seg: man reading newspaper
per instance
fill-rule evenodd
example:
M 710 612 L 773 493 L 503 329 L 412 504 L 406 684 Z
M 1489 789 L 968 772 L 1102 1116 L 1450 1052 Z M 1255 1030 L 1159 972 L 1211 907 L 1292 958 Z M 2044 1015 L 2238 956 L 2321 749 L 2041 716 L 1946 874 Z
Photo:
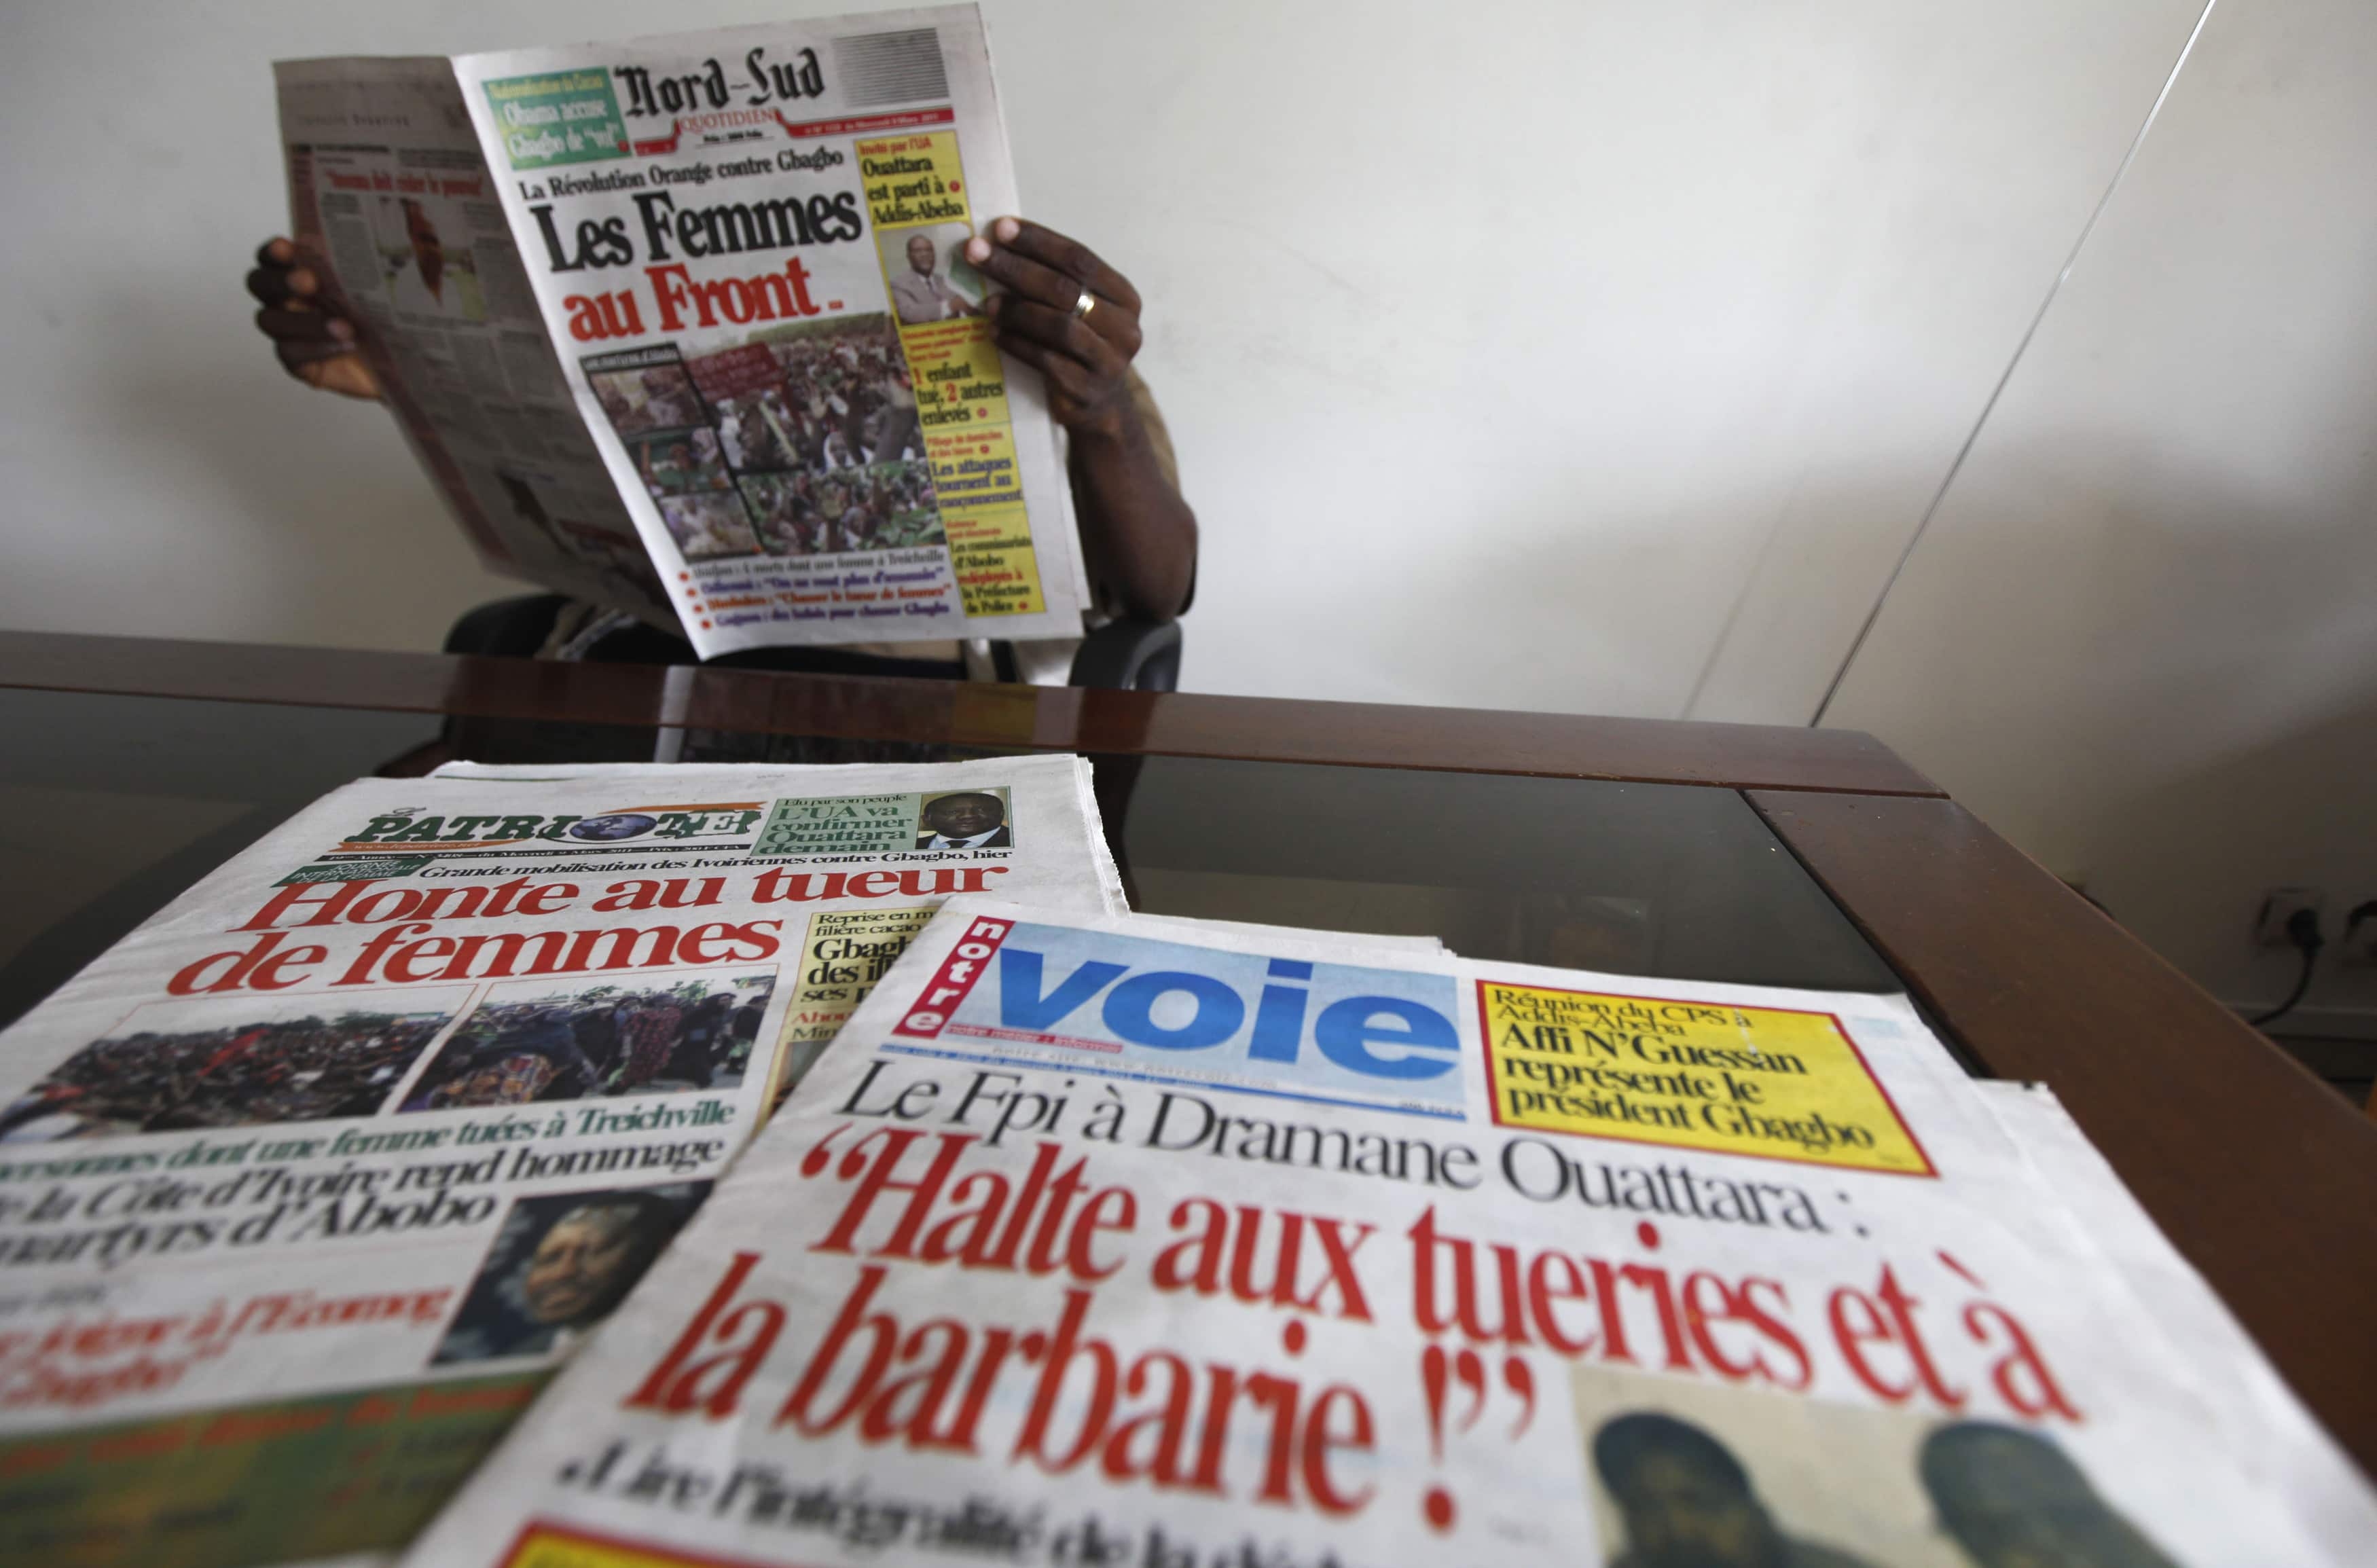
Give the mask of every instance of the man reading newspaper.
M 997 210 L 1013 191 L 977 14 L 966 6 L 449 60 L 285 62 L 280 68 L 297 237 L 267 243 L 248 281 L 282 364 L 311 386 L 387 401 L 456 516 L 489 563 L 607 607 L 550 616 L 552 651 L 653 661 L 738 652 L 811 668 L 838 661 L 785 657 L 785 647 L 831 645 L 902 662 L 898 673 L 955 673 L 963 639 L 1012 641 L 1026 676 L 1057 668 L 1083 615 L 1165 621 L 1187 607 L 1195 577 L 1196 522 L 1180 496 L 1166 432 L 1130 363 L 1142 343 L 1138 291 L 1085 245 Z
M 1193 512 L 1182 495 L 1171 436 L 1153 396 L 1130 362 L 1141 341 L 1136 289 L 1075 241 L 1021 220 L 1009 219 L 969 244 L 968 257 L 986 277 L 1029 287 L 1041 310 L 1009 309 L 996 293 L 981 307 L 998 325 L 1000 351 L 1039 367 L 1066 395 L 1051 400 L 1052 415 L 1068 433 L 1073 500 L 1097 604 L 1104 616 L 1170 621 L 1188 609 L 1196 576 L 1197 530 Z M 378 401 L 380 383 L 356 346 L 356 330 L 284 237 L 261 245 L 245 283 L 260 305 L 255 317 L 285 370 L 309 387 L 355 399 Z M 692 658 L 681 638 L 640 633 L 615 616 L 575 656 L 627 663 Z M 939 664 L 932 673 L 962 674 L 965 668 L 955 646 L 855 644 L 845 650 L 883 659 Z M 1086 337 L 1048 302 L 1087 279 L 1107 289 L 1090 314 L 1095 330 Z M 963 301 L 938 315 L 925 316 L 925 300 L 940 297 L 893 282 L 904 320 L 972 313 Z M 578 607 L 555 620 L 557 651 L 596 624 L 591 607 Z M 778 668 L 810 667 L 797 652 L 779 650 L 753 662 Z M 1061 667 L 1042 658 L 1032 668 L 1061 675 Z M 938 267 L 929 245 L 919 235 L 916 245 Z

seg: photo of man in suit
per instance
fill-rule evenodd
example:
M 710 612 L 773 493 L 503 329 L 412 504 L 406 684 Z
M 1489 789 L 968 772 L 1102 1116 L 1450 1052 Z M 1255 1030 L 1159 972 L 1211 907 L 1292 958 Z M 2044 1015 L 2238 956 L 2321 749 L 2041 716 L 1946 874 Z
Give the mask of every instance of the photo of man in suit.
M 1000 848 L 1011 846 L 1011 835 L 1006 820 L 1006 805 L 999 795 L 986 792 L 962 792 L 940 796 L 923 804 L 915 849 Z
M 2045 1436 L 1994 1422 L 1969 1420 L 1941 1427 L 1925 1442 L 1918 1461 L 1919 1475 L 1943 1529 L 1977 1568 L 2025 1568 L 2031 1564 L 2055 1564 L 2061 1568 L 2177 1568 L 2176 1562 L 2100 1495 L 2069 1455 Z
M 1635 1411 L 1609 1419 L 1595 1434 L 1591 1449 L 1594 1466 L 1622 1514 L 1626 1547 L 1611 1568 L 1869 1568 L 1863 1558 L 1786 1533 L 1759 1495 L 1747 1471 L 1723 1442 L 1693 1423 L 1655 1412 Z
M 892 276 L 889 286 L 894 307 L 902 325 L 914 325 L 981 314 L 981 307 L 945 279 L 938 270 L 939 257 L 933 239 L 929 233 L 916 233 L 905 242 L 904 252 L 909 270 Z

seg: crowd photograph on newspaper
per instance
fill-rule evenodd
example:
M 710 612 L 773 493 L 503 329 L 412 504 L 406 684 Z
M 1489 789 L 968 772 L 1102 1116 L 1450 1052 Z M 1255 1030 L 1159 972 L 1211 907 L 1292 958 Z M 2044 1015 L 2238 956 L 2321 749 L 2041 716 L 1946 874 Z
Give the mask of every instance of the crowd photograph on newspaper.
M 763 330 L 743 344 L 711 353 L 686 366 L 643 365 L 589 372 L 589 379 L 678 545 L 689 558 L 755 553 L 789 557 L 943 545 L 945 540 L 911 376 L 890 317 L 862 315 Z
M 134 1010 L 113 1037 L 93 1041 L 59 1064 L 21 1100 L 0 1115 L 0 1142 L 181 1128 L 226 1127 L 372 1114 L 451 1018 L 436 1004 L 461 993 L 405 996 L 400 1011 L 326 1009 L 320 999 L 231 999 L 150 1003 Z
M 1063 6 L 1052 0 L 387 7 L 275 0 L 201 15 L 98 0 L 27 15 L 0 71 L 33 147 L 6 175 L 22 249 L 0 452 L 20 502 L 1 581 L 0 916 L 0 1568 L 2347 1568 L 2377 1544 L 2377 618 L 2376 194 L 2377 13 L 2336 0 L 1938 0 L 1930 6 L 1514 0 L 1380 18 L 1336 4 Z
M 771 971 L 729 978 L 697 977 L 646 991 L 609 983 L 550 989 L 526 982 L 494 988 L 447 1041 L 405 1097 L 402 1109 L 424 1110 L 648 1092 L 736 1087 L 749 1063 L 776 975 Z

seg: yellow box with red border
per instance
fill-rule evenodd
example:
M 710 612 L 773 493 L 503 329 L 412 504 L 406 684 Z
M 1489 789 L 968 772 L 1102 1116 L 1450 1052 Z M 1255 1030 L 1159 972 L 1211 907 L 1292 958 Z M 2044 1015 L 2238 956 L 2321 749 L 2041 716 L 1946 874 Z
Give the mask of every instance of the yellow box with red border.
M 1493 1119 L 1502 1126 L 1869 1170 L 1932 1177 L 1935 1168 L 1838 1018 L 1831 1013 L 1599 993 L 1481 980 L 1476 988 Z

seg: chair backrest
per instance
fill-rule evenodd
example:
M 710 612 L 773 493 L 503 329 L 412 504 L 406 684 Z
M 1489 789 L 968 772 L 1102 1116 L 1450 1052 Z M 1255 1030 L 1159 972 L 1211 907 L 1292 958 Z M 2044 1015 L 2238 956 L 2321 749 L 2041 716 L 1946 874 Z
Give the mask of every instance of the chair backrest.
M 1179 621 L 1155 622 L 1125 619 L 1114 621 L 1092 630 L 1084 639 L 1071 667 L 1068 684 L 1081 688 L 1167 691 L 1177 690 L 1183 644 L 1183 630 Z

